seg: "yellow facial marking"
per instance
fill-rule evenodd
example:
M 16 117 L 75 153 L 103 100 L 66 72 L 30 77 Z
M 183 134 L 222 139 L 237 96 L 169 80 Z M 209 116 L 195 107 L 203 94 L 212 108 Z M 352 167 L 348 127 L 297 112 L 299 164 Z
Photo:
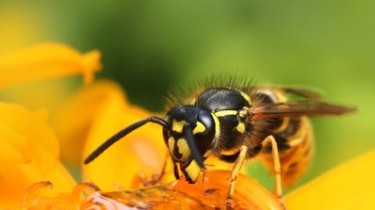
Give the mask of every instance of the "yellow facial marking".
M 186 121 L 179 121 L 173 120 L 172 123 L 172 130 L 179 133 L 182 133 L 184 125 L 186 124 Z
M 196 126 L 193 131 L 193 134 L 202 133 L 206 130 L 205 126 L 200 122 L 197 122 Z
M 175 140 L 172 136 L 168 138 L 168 147 L 170 151 L 173 151 L 174 150 Z
M 251 104 L 251 100 L 248 94 L 245 93 L 241 91 L 240 93 L 245 100 L 250 104 Z
M 245 123 L 243 122 L 239 122 L 239 123 L 236 128 L 237 131 L 241 133 L 245 133 Z
M 185 171 L 192 181 L 192 182 L 196 182 L 199 176 L 201 170 L 198 164 L 197 164 L 195 160 L 192 160 L 190 164 L 185 168 Z
M 214 115 L 218 117 L 221 117 L 229 115 L 237 115 L 238 113 L 238 111 L 236 110 L 220 110 L 222 111 L 215 112 Z
M 190 156 L 191 154 L 190 149 L 188 145 L 186 140 L 184 138 L 180 138 L 179 140 L 178 138 L 177 144 L 178 150 L 180 154 L 182 154 L 181 160 L 187 160 Z

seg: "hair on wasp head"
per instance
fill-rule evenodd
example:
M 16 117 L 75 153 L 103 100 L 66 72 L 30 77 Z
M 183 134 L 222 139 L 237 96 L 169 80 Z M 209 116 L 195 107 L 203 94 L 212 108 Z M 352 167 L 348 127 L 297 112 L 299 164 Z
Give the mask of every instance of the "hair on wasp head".
M 184 174 L 187 180 L 193 182 L 197 177 L 197 168 L 198 166 L 200 171 L 205 169 L 204 160 L 205 159 L 204 155 L 210 148 L 214 140 L 215 132 L 215 123 L 213 117 L 210 112 L 189 105 L 175 106 L 168 112 L 165 119 L 160 118 L 155 116 L 149 117 L 143 120 L 134 123 L 123 129 L 111 137 L 90 154 L 84 161 L 86 165 L 98 157 L 102 153 L 112 145 L 130 133 L 146 124 L 150 122 L 158 124 L 163 127 L 163 134 L 165 142 L 168 148 L 176 167 L 176 163 L 179 163 L 180 169 Z M 177 178 L 178 178 L 178 174 L 175 173 Z

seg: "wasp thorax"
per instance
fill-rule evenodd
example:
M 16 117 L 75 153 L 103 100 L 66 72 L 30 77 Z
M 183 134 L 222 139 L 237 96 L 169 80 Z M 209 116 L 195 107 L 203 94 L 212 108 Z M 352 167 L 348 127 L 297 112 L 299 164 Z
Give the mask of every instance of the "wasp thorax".
M 215 122 L 211 113 L 205 110 L 189 105 L 185 105 L 181 106 L 177 106 L 171 109 L 167 114 L 167 121 L 171 127 L 163 130 L 165 141 L 169 149 L 171 155 L 174 161 L 179 163 L 181 169 L 185 173 L 185 168 L 188 168 L 191 163 L 198 164 L 202 169 L 203 165 L 203 160 L 207 157 L 214 140 L 215 134 Z

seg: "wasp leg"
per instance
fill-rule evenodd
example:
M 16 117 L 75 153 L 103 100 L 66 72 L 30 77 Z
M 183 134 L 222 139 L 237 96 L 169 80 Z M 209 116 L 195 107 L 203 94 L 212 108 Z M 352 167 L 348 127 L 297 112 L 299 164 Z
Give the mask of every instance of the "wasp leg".
M 266 145 L 271 144 L 273 161 L 274 163 L 274 170 L 276 182 L 275 185 L 275 192 L 278 199 L 281 205 L 284 209 L 286 209 L 285 206 L 282 196 L 282 192 L 281 173 L 281 167 L 280 163 L 279 152 L 276 140 L 275 140 L 274 136 L 271 135 L 266 137 L 262 144 L 265 146 Z
M 163 177 L 165 174 L 168 158 L 170 157 L 170 153 L 168 151 L 164 159 L 162 167 L 160 173 L 152 175 L 150 180 L 148 180 L 143 176 L 141 176 L 139 177 L 144 187 L 151 186 L 155 185 L 160 182 L 160 181 Z
M 228 191 L 226 203 L 226 208 L 229 209 L 233 209 L 233 203 L 232 199 L 234 194 L 234 190 L 237 178 L 239 173 L 247 154 L 248 148 L 247 146 L 241 146 L 240 152 L 235 162 L 231 173 L 229 190 Z

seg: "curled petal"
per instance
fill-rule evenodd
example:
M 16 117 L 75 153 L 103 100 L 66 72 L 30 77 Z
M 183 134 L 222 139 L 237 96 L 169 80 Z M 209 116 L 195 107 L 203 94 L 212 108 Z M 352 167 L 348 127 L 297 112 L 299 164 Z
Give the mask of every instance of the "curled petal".
M 84 82 L 88 83 L 93 80 L 93 76 L 96 71 L 100 70 L 101 66 L 99 62 L 100 56 L 99 51 L 95 50 L 89 52 L 84 55 L 70 47 L 62 44 L 50 42 L 51 43 L 43 43 L 0 56 L 0 89 L 25 82 L 37 80 L 56 78 L 73 75 L 84 74 Z

